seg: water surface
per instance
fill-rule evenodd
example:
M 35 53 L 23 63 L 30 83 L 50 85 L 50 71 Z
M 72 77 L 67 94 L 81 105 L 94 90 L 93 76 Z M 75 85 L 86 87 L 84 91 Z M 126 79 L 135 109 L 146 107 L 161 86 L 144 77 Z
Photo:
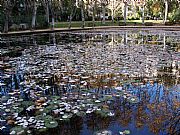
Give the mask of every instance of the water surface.
M 35 102 L 40 97 L 48 97 L 55 96 L 63 97 L 69 94 L 86 93 L 91 93 L 95 94 L 97 99 L 109 95 L 114 98 L 112 101 L 103 103 L 100 108 L 105 105 L 115 115 L 104 117 L 100 116 L 95 113 L 80 118 L 72 117 L 69 123 L 63 122 L 59 123 L 59 128 L 47 130 L 45 134 L 65 134 L 69 135 L 73 134 L 90 135 L 102 130 L 107 130 L 111 131 L 113 135 L 119 134 L 119 131 L 130 130 L 131 134 L 136 135 L 147 134 L 145 135 L 162 134 L 179 134 L 180 116 L 179 112 L 180 104 L 179 65 L 180 55 L 179 51 L 180 47 L 180 31 L 148 30 L 118 30 L 110 29 L 112 30 L 90 31 L 85 31 L 32 35 L 17 36 L 2 38 L 0 42 L 0 84 L 0 96 L 11 96 L 14 91 L 19 91 L 20 97 L 27 101 L 31 100 Z M 136 103 L 127 102 L 131 97 L 136 98 Z M 26 113 L 22 113 L 19 115 L 29 117 Z M 10 132 L 2 130 L 0 133 L 4 134 Z M 0 123 L 1 128 L 7 121 Z M 34 135 L 40 133 L 33 131 Z M 116 96 L 121 92 L 121 96 Z M 8 127 L 11 128 L 15 125 Z

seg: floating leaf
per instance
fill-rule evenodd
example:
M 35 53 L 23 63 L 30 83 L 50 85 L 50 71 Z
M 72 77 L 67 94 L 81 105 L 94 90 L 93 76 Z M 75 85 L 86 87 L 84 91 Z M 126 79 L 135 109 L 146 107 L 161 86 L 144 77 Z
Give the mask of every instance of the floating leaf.
M 22 106 L 27 108 L 28 107 L 34 104 L 32 101 L 25 101 L 21 102 L 21 104 Z
M 130 130 L 124 130 L 123 133 L 126 134 L 130 134 Z
M 54 120 L 51 121 L 50 119 L 49 121 L 45 121 L 45 126 L 48 128 L 56 128 L 58 126 L 58 122 Z
M 25 133 L 25 129 L 24 128 L 20 126 L 17 126 L 12 128 L 11 129 L 10 131 L 11 133 L 20 134 L 18 135 L 23 134 Z

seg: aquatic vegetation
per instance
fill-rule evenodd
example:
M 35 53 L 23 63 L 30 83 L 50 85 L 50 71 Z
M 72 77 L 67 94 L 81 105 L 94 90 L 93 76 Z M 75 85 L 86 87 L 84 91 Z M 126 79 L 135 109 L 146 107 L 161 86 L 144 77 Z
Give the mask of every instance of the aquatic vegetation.
M 80 132 L 86 128 L 89 132 L 101 135 L 109 135 L 114 133 L 108 128 L 117 122 L 119 126 L 126 127 L 134 124 L 136 128 L 144 128 L 148 127 L 149 132 L 158 133 L 160 132 L 169 133 L 178 129 L 177 124 L 173 125 L 172 119 L 178 123 L 177 115 L 180 106 L 178 85 L 179 83 L 179 65 L 178 61 L 179 57 L 178 48 L 179 38 L 175 35 L 179 32 L 157 32 L 145 30 L 138 33 L 130 31 L 98 31 L 94 32 L 90 31 L 82 31 L 79 33 L 56 33 L 56 43 L 46 42 L 40 39 L 48 35 L 36 35 L 37 40 L 36 45 L 13 47 L 6 46 L 0 50 L 0 133 L 13 134 L 34 134 L 47 133 L 56 130 L 57 134 L 62 129 L 62 134 L 71 134 L 73 127 L 75 132 Z M 130 130 L 116 130 L 121 134 L 131 134 Z M 167 37 L 169 45 L 164 42 L 164 34 Z M 10 41 L 18 40 L 18 38 L 9 39 Z M 14 54 L 9 56 L 12 50 Z M 68 133 L 63 133 L 67 131 L 68 128 Z

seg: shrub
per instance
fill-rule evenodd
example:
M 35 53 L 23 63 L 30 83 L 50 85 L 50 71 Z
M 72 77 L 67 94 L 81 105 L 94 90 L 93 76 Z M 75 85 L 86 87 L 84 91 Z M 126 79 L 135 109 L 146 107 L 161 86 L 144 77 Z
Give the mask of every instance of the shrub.
M 13 31 L 15 31 L 19 30 L 19 25 L 15 24 L 12 24 L 9 29 Z
M 176 22 L 180 21 L 180 7 L 179 10 L 178 8 L 173 16 L 173 20 Z
M 173 25 L 175 23 L 171 22 L 165 22 L 165 25 L 170 26 L 168 25 Z
M 153 23 L 151 22 L 145 22 L 144 25 L 147 26 L 153 26 Z

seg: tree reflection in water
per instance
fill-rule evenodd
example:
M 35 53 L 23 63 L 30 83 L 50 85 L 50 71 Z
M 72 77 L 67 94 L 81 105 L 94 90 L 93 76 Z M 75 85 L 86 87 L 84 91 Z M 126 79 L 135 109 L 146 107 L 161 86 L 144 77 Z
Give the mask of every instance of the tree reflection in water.
M 56 33 L 41 35 L 36 35 L 4 38 L 7 42 L 3 44 L 3 48 L 1 48 L 0 60 L 4 62 L 0 65 L 0 83 L 1 95 L 8 95 L 8 93 L 19 92 L 25 99 L 29 99 L 31 95 L 35 95 L 37 99 L 39 95 L 48 96 L 56 95 L 61 97 L 64 93 L 68 97 L 73 93 L 80 96 L 82 91 L 89 93 L 94 93 L 96 97 L 100 98 L 104 95 L 112 97 L 111 103 L 105 102 L 99 107 L 108 110 L 116 114 L 111 117 L 103 117 L 97 113 L 93 113 L 83 117 L 74 117 L 69 121 L 59 123 L 59 128 L 48 130 L 48 134 L 76 135 L 85 133 L 90 134 L 99 130 L 112 129 L 114 133 L 125 128 L 134 130 L 131 132 L 141 134 L 143 130 L 148 129 L 149 134 L 178 134 L 180 127 L 180 115 L 179 110 L 180 106 L 179 83 L 179 52 L 179 43 L 178 32 L 173 33 L 168 31 L 158 32 L 146 30 L 138 31 L 124 30 L 126 31 L 108 30 L 103 32 L 101 31 L 76 32 L 72 33 Z M 129 97 L 139 100 L 136 103 L 130 102 Z M 31 89 L 31 92 L 23 93 L 26 89 Z M 73 102 L 72 98 L 67 101 Z M 115 88 L 121 87 L 119 91 Z M 18 43 L 18 47 L 14 44 Z M 138 132 L 136 129 L 140 129 Z

